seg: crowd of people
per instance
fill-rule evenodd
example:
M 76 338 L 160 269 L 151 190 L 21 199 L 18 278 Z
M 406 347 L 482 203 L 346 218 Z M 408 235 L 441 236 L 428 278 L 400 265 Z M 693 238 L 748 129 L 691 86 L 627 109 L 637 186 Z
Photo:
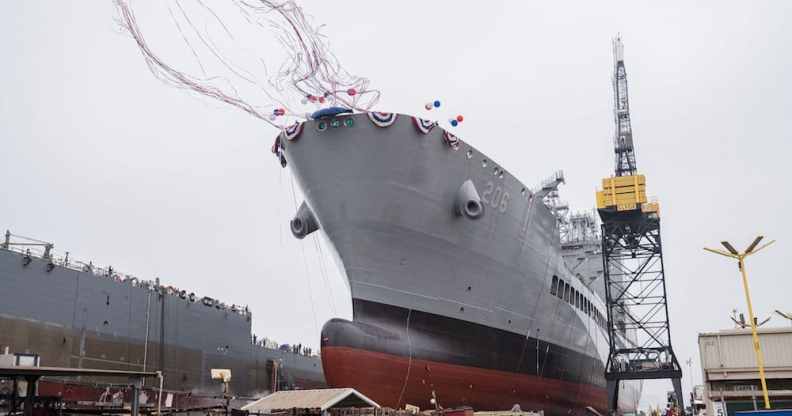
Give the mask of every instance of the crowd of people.
M 259 338 L 253 333 L 252 340 L 253 345 L 264 348 L 297 354 L 307 356 L 318 356 L 318 353 L 315 354 L 312 348 L 298 344 L 280 344 L 275 341 L 265 337 Z

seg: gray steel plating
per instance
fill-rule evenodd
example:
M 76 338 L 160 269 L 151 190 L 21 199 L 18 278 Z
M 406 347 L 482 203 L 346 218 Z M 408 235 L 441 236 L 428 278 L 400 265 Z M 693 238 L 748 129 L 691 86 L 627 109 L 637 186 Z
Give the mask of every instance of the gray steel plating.
M 286 157 L 319 226 L 333 245 L 350 286 L 352 298 L 388 304 L 450 317 L 542 339 L 603 360 L 607 358 L 607 333 L 584 312 L 550 293 L 553 276 L 567 282 L 602 312 L 605 306 L 599 295 L 571 272 L 563 260 L 555 218 L 538 196 L 500 165 L 462 140 L 455 149 L 443 141 L 443 130 L 437 126 L 425 136 L 416 129 L 410 116 L 402 115 L 389 127 L 377 127 L 363 114 L 338 117 L 353 120 L 320 130 L 318 121 L 304 122 L 302 134 L 293 142 L 282 139 Z M 484 209 L 479 218 L 459 214 L 459 194 L 467 181 L 471 182 Z M 636 402 L 639 391 L 630 386 L 634 394 L 624 394 L 624 399 Z
M 319 358 L 258 346 L 252 342 L 250 313 L 209 305 L 199 298 L 193 301 L 165 290 L 164 294 L 131 280 L 121 281 L 89 271 L 56 265 L 45 258 L 31 256 L 3 247 L 0 251 L 0 347 L 9 346 L 14 351 L 40 354 L 42 366 L 73 367 L 141 371 L 164 370 L 166 389 L 215 393 L 219 387 L 210 377 L 210 368 L 231 368 L 233 373 L 232 388 L 235 394 L 248 395 L 272 389 L 272 363 L 277 362 L 282 370 L 280 376 L 286 383 L 304 387 L 320 386 L 325 383 Z

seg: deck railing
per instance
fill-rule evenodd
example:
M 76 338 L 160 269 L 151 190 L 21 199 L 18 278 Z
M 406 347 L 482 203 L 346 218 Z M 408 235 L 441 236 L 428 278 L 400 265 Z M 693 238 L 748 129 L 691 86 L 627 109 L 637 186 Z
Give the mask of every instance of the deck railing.
M 208 307 L 213 307 L 220 310 L 227 310 L 250 319 L 251 313 L 248 307 L 225 303 L 211 297 L 206 296 L 200 297 L 194 293 L 174 287 L 160 284 L 159 278 L 152 280 L 141 279 L 133 275 L 122 272 L 110 266 L 99 266 L 90 261 L 86 262 L 70 258 L 70 253 L 67 251 L 62 254 L 56 252 L 53 243 L 19 235 L 6 231 L 3 241 L 0 245 L 0 249 L 18 253 L 23 255 L 23 262 L 25 266 L 31 262 L 34 257 L 48 262 L 48 271 L 52 271 L 55 267 L 59 267 L 82 272 L 88 272 L 99 278 L 105 278 L 114 280 L 118 282 L 173 296 L 177 296 L 187 301 L 201 303 Z

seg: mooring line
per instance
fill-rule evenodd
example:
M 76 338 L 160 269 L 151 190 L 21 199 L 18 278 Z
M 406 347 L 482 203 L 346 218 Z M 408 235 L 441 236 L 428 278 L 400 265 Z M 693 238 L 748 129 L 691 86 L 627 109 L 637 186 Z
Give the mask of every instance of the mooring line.
M 403 385 L 397 404 L 397 408 L 401 406 L 402 399 L 406 389 L 410 374 L 411 367 L 412 363 L 412 355 L 411 338 L 409 332 L 409 328 L 411 313 L 411 309 L 408 309 L 408 313 L 406 327 L 406 333 L 408 344 L 408 366 Z

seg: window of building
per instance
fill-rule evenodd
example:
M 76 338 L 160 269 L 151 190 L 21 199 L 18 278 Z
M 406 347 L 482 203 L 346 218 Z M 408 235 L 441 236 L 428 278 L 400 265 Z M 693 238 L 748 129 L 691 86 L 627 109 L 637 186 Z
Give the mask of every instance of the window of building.
M 564 292 L 565 282 L 562 280 L 564 279 L 559 279 L 558 289 L 558 293 L 557 296 L 561 299 L 563 300 L 564 296 Z
M 576 292 L 576 300 L 575 298 L 576 303 L 575 305 L 577 309 L 581 309 L 581 294 L 578 292 Z
M 552 295 L 556 295 L 557 294 L 558 284 L 558 277 L 554 275 L 552 277 L 552 281 L 551 288 L 550 290 Z
M 569 302 L 570 296 L 570 287 L 568 283 L 565 283 L 564 290 L 564 300 L 567 302 Z

